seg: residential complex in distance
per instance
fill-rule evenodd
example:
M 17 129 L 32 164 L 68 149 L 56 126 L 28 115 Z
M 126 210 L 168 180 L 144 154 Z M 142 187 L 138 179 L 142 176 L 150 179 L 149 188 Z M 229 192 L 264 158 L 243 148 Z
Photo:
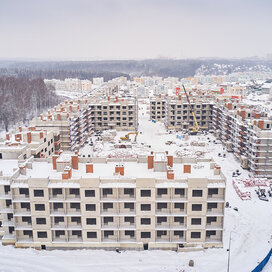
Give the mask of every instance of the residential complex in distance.
M 87 92 L 92 90 L 92 82 L 89 80 L 82 80 L 75 78 L 67 78 L 64 80 L 56 80 L 58 79 L 45 80 L 45 84 L 53 86 L 56 90 L 66 91 L 77 92 L 81 91 L 83 92 Z
M 152 153 L 147 157 L 128 161 L 124 159 L 121 164 L 109 159 L 103 161 L 95 159 L 79 158 L 77 154 L 65 152 L 47 159 L 36 159 L 32 157 L 26 160 L 24 164 L 19 164 L 14 160 L 5 160 L 0 178 L 0 200 L 2 227 L 4 234 L 2 241 L 4 245 L 10 244 L 19 247 L 50 248 L 66 248 L 143 249 L 162 249 L 181 250 L 197 246 L 210 247 L 222 247 L 225 192 L 225 178 L 220 169 L 211 159 L 198 160 L 174 158 L 166 153 Z

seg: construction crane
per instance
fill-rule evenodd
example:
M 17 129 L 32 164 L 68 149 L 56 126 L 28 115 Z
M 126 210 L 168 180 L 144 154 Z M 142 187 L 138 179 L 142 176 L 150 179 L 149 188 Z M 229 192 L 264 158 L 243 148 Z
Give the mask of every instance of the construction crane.
M 125 141 L 129 141 L 130 140 L 129 136 L 133 134 L 135 134 L 134 142 L 138 141 L 137 140 L 137 137 L 139 133 L 140 132 L 131 132 L 127 134 L 123 137 L 120 137 L 121 140 Z
M 191 103 L 190 102 L 190 101 L 189 97 L 187 93 L 184 85 L 182 85 L 183 87 L 183 89 L 185 93 L 187 100 L 189 104 L 190 109 L 190 113 L 192 114 L 194 122 L 194 126 L 193 127 L 189 127 L 190 130 L 191 128 L 191 135 L 196 135 L 198 133 L 199 129 L 199 127 L 195 116 L 194 109 Z

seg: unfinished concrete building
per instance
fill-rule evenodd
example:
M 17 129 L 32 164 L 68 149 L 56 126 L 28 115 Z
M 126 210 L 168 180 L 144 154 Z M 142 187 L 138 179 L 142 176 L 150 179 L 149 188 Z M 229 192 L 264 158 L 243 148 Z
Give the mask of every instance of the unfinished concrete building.
M 159 95 L 150 99 L 150 120 L 160 121 L 164 122 L 167 129 L 172 130 L 187 130 L 195 125 L 192 114 L 191 115 L 189 104 L 185 96 L 178 95 L 178 96 Z M 198 124 L 202 129 L 207 130 L 212 128 L 212 116 L 213 102 L 211 102 L 215 99 L 209 96 L 203 97 L 194 95 L 190 99 L 191 105 L 193 106 L 196 118 Z
M 48 111 L 48 113 L 33 119 L 29 124 L 38 128 L 50 128 L 59 131 L 63 151 L 64 150 L 77 150 L 86 144 L 91 134 L 96 130 L 114 129 L 119 130 L 126 130 L 137 131 L 138 125 L 138 111 L 137 100 L 132 98 L 126 99 L 119 99 L 118 97 L 103 99 L 93 97 L 93 98 L 66 101 L 53 109 Z
M 219 102 L 214 106 L 213 119 L 213 124 L 217 138 L 221 139 L 226 146 L 227 151 L 234 152 L 235 156 L 239 159 L 243 168 L 248 169 L 257 177 L 272 177 L 272 163 L 271 159 L 272 155 L 272 120 L 268 118 L 266 113 L 258 111 L 251 106 L 235 102 Z
M 187 130 L 195 125 L 194 122 L 193 117 L 190 111 L 190 106 L 186 98 L 181 96 L 177 96 L 173 97 L 169 97 L 166 101 L 165 121 L 165 125 L 168 130 Z M 190 98 L 190 102 L 194 109 L 194 111 L 198 125 L 203 130 L 207 130 L 212 128 L 212 117 L 213 103 L 211 99 L 205 98 L 201 98 L 193 97 Z
M 23 130 L 21 126 L 14 134 L 6 133 L 6 140 L 0 143 L 0 163 L 2 162 L 1 160 L 14 159 L 18 159 L 19 161 L 23 161 L 28 158 L 32 156 L 35 158 L 48 158 L 48 157 L 59 153 L 61 149 L 60 136 L 58 131 L 48 131 L 44 129 L 43 130 L 39 130 L 34 127 L 30 127 Z
M 225 196 L 225 178 L 220 169 L 210 158 L 201 160 L 174 158 L 166 153 L 157 153 L 144 157 L 128 161 L 124 160 L 120 163 L 110 159 L 80 158 L 74 153 L 63 153 L 54 156 L 50 159 L 40 159 L 32 157 L 20 164 L 15 160 L 0 164 L 0 216 L 3 245 L 13 245 L 17 247 L 52 248 L 70 248 L 143 249 L 160 249 L 185 250 L 202 247 L 222 247 L 223 241 L 224 206 Z
M 80 100 L 80 99 L 75 101 L 71 100 L 60 104 L 53 109 L 49 110 L 47 114 L 43 114 L 38 117 L 34 118 L 29 124 L 38 128 L 48 128 L 54 130 L 59 131 L 62 148 L 64 150 L 72 150 L 80 146 L 84 145 L 92 131 L 92 125 L 89 120 L 88 105 L 88 99 Z
M 90 116 L 91 121 L 95 130 L 100 130 L 111 129 L 122 130 L 137 131 L 138 127 L 138 106 L 136 98 L 129 98 L 123 99 L 117 97 L 113 98 L 109 97 L 105 100 L 97 99 L 89 102 L 89 106 L 88 108 Z
M 167 96 L 158 95 L 160 96 L 151 97 L 150 100 L 150 120 L 161 121 L 163 121 L 164 122 L 166 110 L 166 106 L 165 108 Z

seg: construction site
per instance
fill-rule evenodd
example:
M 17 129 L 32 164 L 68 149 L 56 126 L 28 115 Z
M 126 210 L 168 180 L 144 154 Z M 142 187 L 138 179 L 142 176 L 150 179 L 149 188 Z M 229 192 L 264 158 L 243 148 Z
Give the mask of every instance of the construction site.
M 232 232 L 243 234 L 233 242 L 233 250 L 238 257 L 233 259 L 233 267 L 239 267 L 239 260 L 245 256 L 251 256 L 250 268 L 255 265 L 257 255 L 254 241 L 266 239 L 270 234 L 270 229 L 265 227 L 271 217 L 272 187 L 269 154 L 271 122 L 268 115 L 259 108 L 250 107 L 237 98 L 227 98 L 201 92 L 202 97 L 193 89 L 186 91 L 185 87 L 177 87 L 177 95 L 169 96 L 158 95 L 151 98 L 137 98 L 110 96 L 102 98 L 90 97 L 66 101 L 31 121 L 28 128 L 20 127 L 7 135 L 0 145 L 1 165 L 1 222 L 2 244 L 19 247 L 52 248 L 94 248 L 118 250 L 169 249 L 183 253 L 189 258 L 193 258 L 198 250 L 199 261 L 204 263 L 213 257 L 205 257 L 206 248 L 216 247 L 214 271 L 225 262 L 225 251 L 228 246 L 228 240 Z M 266 223 L 249 227 L 253 215 L 256 211 Z M 152 190 L 151 199 L 142 200 L 135 191 L 139 190 Z M 101 207 L 94 213 L 90 213 L 81 203 Z M 85 197 L 85 189 L 95 191 L 96 198 L 91 200 Z M 184 190 L 185 195 L 180 204 L 176 203 L 176 192 Z M 203 191 L 203 197 L 191 198 L 191 190 Z M 36 210 L 34 203 L 46 206 L 45 211 Z M 141 203 L 145 206 L 136 206 L 128 211 L 126 207 L 132 207 L 130 203 Z M 245 238 L 254 231 L 254 239 Z M 82 183 L 91 181 L 86 188 Z M 141 210 L 147 208 L 149 204 L 151 211 Z M 201 206 L 201 210 L 191 210 Z M 241 253 L 241 245 L 245 252 Z M 72 160 L 78 160 L 78 165 Z M 41 221 L 46 223 L 40 226 Z

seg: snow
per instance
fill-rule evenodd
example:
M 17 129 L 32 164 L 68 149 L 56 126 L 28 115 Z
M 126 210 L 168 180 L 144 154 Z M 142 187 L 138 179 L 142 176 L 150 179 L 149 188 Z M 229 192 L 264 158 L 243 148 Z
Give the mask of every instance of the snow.
M 269 261 L 262 271 L 263 272 L 271 272 L 272 270 L 272 259 L 271 257 Z
M 70 162 L 71 160 L 72 153 L 61 153 L 61 155 L 57 158 L 56 162 L 58 163 L 59 162 Z
M 62 183 L 58 182 L 49 182 L 48 187 L 49 188 L 64 188 L 62 187 L 69 188 L 80 188 L 80 187 L 79 183 L 67 182 L 68 183 L 60 182 Z
M 100 188 L 136 188 L 136 184 L 130 183 L 101 183 L 100 186 Z
M 242 169 L 233 154 L 226 153 L 226 158 L 219 157 L 218 153 L 225 153 L 221 144 L 212 144 L 215 138 L 211 135 L 205 136 L 191 136 L 188 141 L 176 139 L 176 134 L 167 134 L 162 123 L 158 122 L 154 123 L 148 121 L 149 117 L 146 112 L 146 105 L 140 104 L 139 122 L 140 120 L 139 131 L 143 133 L 138 135 L 137 144 L 132 146 L 137 155 L 153 151 L 168 151 L 173 154 L 177 151 L 184 152 L 185 147 L 191 153 L 202 152 L 206 158 L 211 157 L 220 165 L 223 173 L 226 177 L 226 199 L 230 204 L 231 208 L 225 208 L 224 231 L 223 238 L 224 248 L 218 249 L 207 249 L 200 251 L 179 253 L 171 251 L 127 251 L 119 253 L 100 250 L 79 250 L 67 251 L 63 250 L 45 251 L 38 251 L 31 249 L 16 249 L 11 246 L 0 246 L 0 271 L 90 271 L 98 272 L 103 271 L 120 272 L 124 271 L 149 272 L 157 272 L 161 271 L 172 272 L 212 272 L 227 271 L 229 239 L 231 235 L 230 271 L 248 272 L 254 269 L 257 265 L 267 254 L 271 248 L 272 242 L 272 198 L 267 202 L 259 200 L 254 191 L 254 187 L 250 188 L 252 196 L 251 200 L 242 201 L 236 193 L 232 185 L 232 173 L 238 169 L 242 173 L 238 178 L 248 178 L 248 171 Z M 108 154 L 111 146 L 103 143 L 101 153 Z M 189 142 L 193 140 L 200 142 L 205 142 L 205 146 L 191 146 Z M 271 271 L 272 267 L 271 259 L 264 271 L 265 272 Z M 195 266 L 189 268 L 188 263 L 190 259 L 194 260 Z M 118 132 L 116 137 L 124 136 L 127 132 Z M 166 141 L 172 141 L 176 144 L 164 145 Z M 41 167 L 39 171 L 50 171 Z M 232 209 L 238 207 L 238 212 Z M 210 138 L 211 142 L 206 138 Z
M 71 180 L 76 179 L 83 177 L 95 178 L 99 177 L 102 179 L 106 179 L 114 177 L 115 167 L 118 163 L 116 162 L 107 162 L 106 164 L 102 163 L 103 164 L 95 163 L 94 166 L 94 173 L 86 173 L 86 167 L 84 163 L 79 163 L 78 170 L 72 169 L 72 176 Z M 166 179 L 166 172 L 156 172 L 152 169 L 147 169 L 147 163 L 122 162 L 125 171 L 124 177 L 121 176 L 117 178 L 125 179 L 130 178 L 147 178 Z M 178 163 L 174 163 L 173 168 L 175 176 L 175 179 L 196 178 L 200 176 L 203 178 L 209 178 L 210 180 L 217 179 L 221 179 L 220 175 L 214 175 L 214 169 L 210 169 L 210 162 L 203 162 L 199 163 L 202 167 L 198 169 L 191 167 L 191 173 L 187 174 L 183 173 L 183 168 L 182 164 Z M 58 172 L 54 170 L 52 164 L 47 162 L 33 162 L 33 166 L 32 169 L 26 169 L 26 176 L 20 174 L 20 178 L 30 177 L 35 178 L 44 178 L 57 179 L 61 179 L 62 172 Z M 185 164 L 190 165 L 189 162 Z
M 10 187 L 13 188 L 29 188 L 29 187 L 28 183 L 12 183 Z
M 167 159 L 165 153 L 157 152 L 159 153 L 155 153 L 154 160 L 155 161 L 159 162 L 163 162 L 167 161 Z
M 1 256 L 0 263 L 0 271 L 10 272 L 11 271 L 39 271 L 43 272 L 56 271 L 64 271 L 68 272 L 81 271 L 91 271 L 100 272 L 109 271 L 113 272 L 128 271 L 142 272 L 146 271 L 153 272 L 158 272 L 162 271 L 169 272 L 194 272 L 199 271 L 201 267 L 205 266 L 210 262 L 204 261 L 208 254 L 205 252 L 179 253 L 168 251 L 141 251 L 143 252 L 128 251 L 119 253 L 99 250 L 83 250 L 63 251 L 59 250 L 49 251 L 36 251 L 32 249 L 15 249 L 9 245 L 5 247 L 0 247 Z M 210 250 L 209 255 L 213 259 L 213 264 L 218 268 L 218 261 L 215 256 L 216 250 Z M 188 265 L 190 259 L 195 259 L 195 267 L 190 269 Z M 210 270 L 200 270 L 204 272 Z
M 9 176 L 13 174 L 14 170 L 12 169 L 17 168 L 18 168 L 18 161 L 16 160 L 1 160 L 0 163 L 0 171 L 2 171 L 3 176 Z

